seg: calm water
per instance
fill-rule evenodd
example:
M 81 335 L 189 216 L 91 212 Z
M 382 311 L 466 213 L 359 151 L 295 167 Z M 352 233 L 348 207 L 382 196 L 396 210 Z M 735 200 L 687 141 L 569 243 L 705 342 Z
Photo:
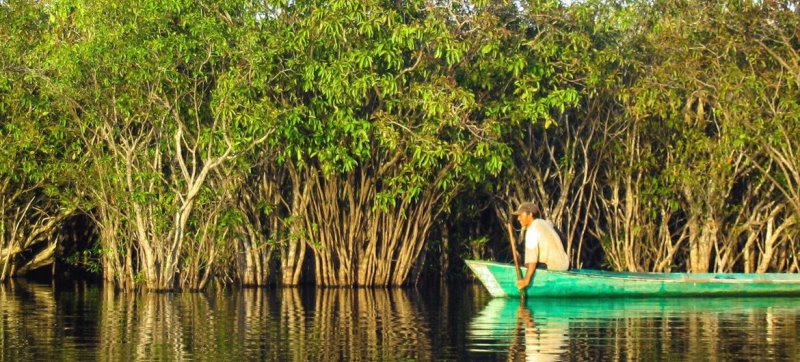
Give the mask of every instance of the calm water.
M 649 299 L 627 300 L 529 300 L 525 305 L 514 299 L 491 299 L 480 286 L 458 285 L 441 290 L 303 289 L 254 289 L 182 294 L 123 294 L 84 284 L 51 286 L 18 281 L 0 286 L 0 361 L 77 360 L 225 360 L 229 361 L 262 360 L 331 361 L 344 360 L 535 360 L 539 361 L 626 360 L 773 360 L 800 361 L 800 299 Z

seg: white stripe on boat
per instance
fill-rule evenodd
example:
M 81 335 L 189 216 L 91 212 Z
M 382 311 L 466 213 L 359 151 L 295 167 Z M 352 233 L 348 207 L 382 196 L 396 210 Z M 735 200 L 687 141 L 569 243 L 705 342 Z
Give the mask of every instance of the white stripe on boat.
M 504 297 L 507 295 L 495 277 L 488 269 L 485 265 L 474 265 L 473 270 L 478 277 L 482 282 L 492 296 L 497 297 Z

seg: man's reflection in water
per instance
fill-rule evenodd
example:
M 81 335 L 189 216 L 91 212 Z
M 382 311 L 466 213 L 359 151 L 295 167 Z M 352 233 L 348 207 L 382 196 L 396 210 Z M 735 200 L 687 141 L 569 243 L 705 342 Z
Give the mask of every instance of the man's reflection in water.
M 515 338 L 511 345 L 511 350 L 509 354 L 509 360 L 516 361 L 520 360 L 529 361 L 559 361 L 566 341 L 566 335 L 568 324 L 566 320 L 559 318 L 540 317 L 537 321 L 534 317 L 535 313 L 524 303 L 520 303 L 517 312 L 517 320 Z

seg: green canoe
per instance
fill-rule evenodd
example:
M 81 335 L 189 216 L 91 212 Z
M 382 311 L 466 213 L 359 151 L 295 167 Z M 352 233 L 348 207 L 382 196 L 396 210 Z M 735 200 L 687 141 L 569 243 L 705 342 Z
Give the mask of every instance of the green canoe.
M 800 275 L 796 274 L 767 273 L 761 274 L 707 273 L 690 274 L 686 273 L 634 273 L 587 270 L 553 271 L 545 270 L 537 270 L 532 285 L 526 289 L 526 295 L 532 297 L 679 297 L 692 296 L 696 297 L 713 296 L 741 297 L 748 296 L 800 296 Z M 465 262 L 493 297 L 519 297 L 520 293 L 516 286 L 516 278 L 514 265 L 487 261 L 469 260 Z M 522 274 L 527 270 L 523 266 Z

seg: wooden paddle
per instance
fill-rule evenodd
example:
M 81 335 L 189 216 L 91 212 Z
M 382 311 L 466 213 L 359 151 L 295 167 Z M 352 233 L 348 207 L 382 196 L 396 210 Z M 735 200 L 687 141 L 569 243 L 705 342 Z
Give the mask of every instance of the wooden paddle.
M 515 266 L 516 276 L 517 274 L 517 280 L 522 280 L 522 275 L 519 262 L 517 255 L 515 237 L 514 239 L 512 223 L 508 222 L 506 225 L 511 245 L 513 258 Z M 523 301 L 525 297 L 525 293 L 521 291 L 520 295 Z

